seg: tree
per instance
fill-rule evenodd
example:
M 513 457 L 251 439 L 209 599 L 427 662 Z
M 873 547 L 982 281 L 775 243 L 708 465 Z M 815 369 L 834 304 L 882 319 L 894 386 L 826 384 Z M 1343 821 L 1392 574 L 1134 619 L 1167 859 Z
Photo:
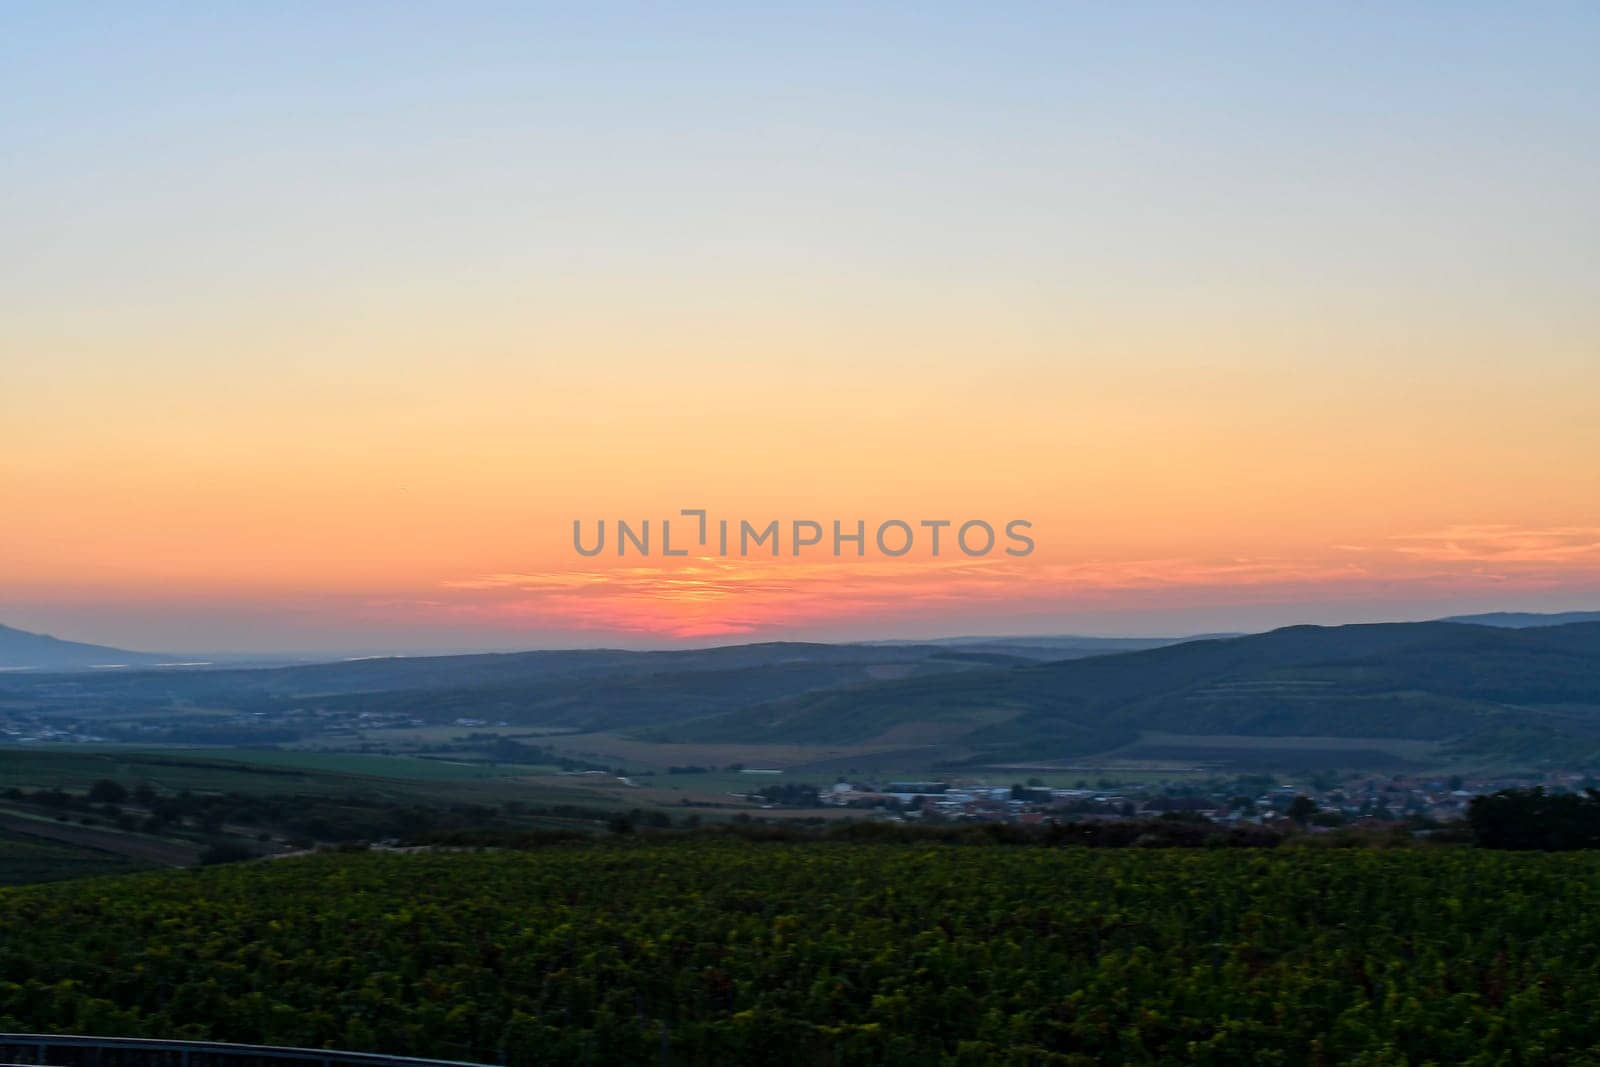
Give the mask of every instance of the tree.
M 126 800 L 129 795 L 128 790 L 118 782 L 108 779 L 101 779 L 92 784 L 88 793 L 88 799 L 95 803 L 120 803 Z
M 1297 795 L 1289 805 L 1288 814 L 1291 819 L 1298 824 L 1304 826 L 1317 810 L 1317 804 L 1310 798 L 1303 795 Z
M 1583 794 L 1549 794 L 1542 788 L 1505 790 L 1493 794 L 1475 797 L 1469 806 L 1468 817 L 1476 843 L 1487 848 L 1552 851 L 1600 847 L 1600 791 L 1588 790 Z

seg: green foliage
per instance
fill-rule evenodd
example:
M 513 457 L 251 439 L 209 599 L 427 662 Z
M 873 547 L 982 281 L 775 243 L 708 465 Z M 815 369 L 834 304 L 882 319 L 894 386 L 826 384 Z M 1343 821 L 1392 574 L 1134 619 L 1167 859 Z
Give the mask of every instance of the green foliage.
M 1543 855 L 1471 850 L 1100 850 L 851 843 L 761 844 L 732 840 L 671 846 L 638 835 L 600 845 L 511 852 L 328 855 L 0 892 L 0 1029 L 201 1037 L 531 1064 L 1157 1064 L 1579 1064 L 1600 1058 L 1600 854 Z
M 259 854 L 242 843 L 229 840 L 219 840 L 209 845 L 199 856 L 199 864 L 204 865 L 213 865 L 240 862 L 255 858 Z
M 1301 825 L 1305 825 L 1317 811 L 1317 805 L 1312 799 L 1303 795 L 1297 795 L 1290 803 L 1287 813 L 1292 820 Z
M 780 783 L 762 787 L 754 794 L 769 804 L 793 807 L 821 807 L 821 801 L 818 789 L 815 785 L 804 783 Z
M 1494 794 L 1475 797 L 1469 807 L 1469 819 L 1475 842 L 1488 848 L 1553 851 L 1600 848 L 1600 791 L 1591 789 L 1582 794 L 1549 794 L 1542 788 L 1506 790 Z
M 128 799 L 129 793 L 128 789 L 117 781 L 110 779 L 99 779 L 88 790 L 87 797 L 91 802 L 113 804 L 120 803 Z

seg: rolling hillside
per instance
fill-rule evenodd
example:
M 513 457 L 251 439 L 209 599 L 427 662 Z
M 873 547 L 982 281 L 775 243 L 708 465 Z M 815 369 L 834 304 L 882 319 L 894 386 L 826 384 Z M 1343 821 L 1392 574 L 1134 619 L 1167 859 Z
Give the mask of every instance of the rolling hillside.
M 1432 622 L 1287 628 L 1264 634 L 1206 639 L 1093 656 L 1093 644 L 1068 648 L 1075 658 L 1035 659 L 1064 647 L 1049 640 L 1030 646 L 1017 639 L 874 645 L 774 643 L 662 652 L 595 650 L 377 659 L 266 669 L 6 674 L 0 681 L 0 712 L 74 722 L 96 736 L 167 743 L 280 744 L 356 727 L 380 717 L 427 724 L 486 723 L 625 733 L 641 741 L 729 745 L 871 745 L 937 761 L 1028 762 L 1105 755 L 1160 761 L 1174 748 L 1216 746 L 1204 739 L 1341 739 L 1340 765 L 1383 766 L 1379 750 L 1525 763 L 1600 764 L 1600 622 L 1515 628 Z M 1274 760 L 1311 760 L 1302 752 L 1274 755 Z
M 1557 613 L 1499 612 L 1451 617 L 1440 621 L 1512 628 L 1543 627 L 1583 622 L 1600 622 L 1600 611 L 1573 611 Z
M 595 729 L 650 726 L 724 712 L 810 692 L 893 679 L 1017 665 L 1093 654 L 1122 645 L 1091 638 L 967 639 L 942 643 L 842 644 L 779 642 L 664 651 L 600 649 L 419 657 L 382 657 L 294 666 L 173 671 L 124 671 L 67 677 L 31 672 L 0 678 L 0 706 L 38 710 L 68 707 L 87 712 L 154 713 L 191 706 L 261 714 L 264 724 L 285 710 L 307 708 L 352 714 L 374 711 L 411 716 L 434 723 L 474 717 L 517 724 Z M 1140 639 L 1141 645 L 1170 643 L 1170 639 Z
M 0 625 L 0 670 L 32 670 L 53 671 L 76 670 L 109 665 L 154 665 L 167 661 L 170 657 L 71 641 Z
M 1553 753 L 1590 758 L 1600 751 L 1600 622 L 1517 630 L 1447 623 L 1288 628 L 1263 634 L 1064 662 L 970 671 L 959 675 L 888 682 L 797 697 L 659 732 L 663 738 L 703 741 L 854 742 L 901 734 L 914 724 L 938 723 L 985 759 L 1045 759 L 1103 752 L 1133 743 L 1148 732 L 1190 735 L 1415 739 L 1529 755 Z
M 197 709 L 246 714 L 266 732 L 261 740 L 284 740 L 276 726 L 287 715 L 309 711 L 347 718 L 369 712 L 408 716 L 425 722 L 448 723 L 459 718 L 590 730 L 649 725 L 705 716 L 821 689 L 864 684 L 874 680 L 965 671 L 1027 661 L 1022 658 L 921 645 L 886 647 L 792 643 L 771 643 L 680 651 L 646 652 L 594 650 L 379 659 L 266 669 L 113 672 L 84 675 L 16 674 L 0 678 L 0 711 L 74 715 L 89 721 L 169 715 Z M 199 740 L 203 737 L 167 733 L 163 740 Z

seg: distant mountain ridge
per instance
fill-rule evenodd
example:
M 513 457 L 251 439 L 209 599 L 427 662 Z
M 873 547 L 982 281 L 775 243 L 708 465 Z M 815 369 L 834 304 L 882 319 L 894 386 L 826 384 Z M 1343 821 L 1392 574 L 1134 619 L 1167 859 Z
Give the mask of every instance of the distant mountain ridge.
M 912 677 L 952 674 L 1095 655 L 1128 647 L 1115 639 L 1034 639 L 1042 644 L 985 638 L 981 644 L 841 644 L 770 642 L 675 650 L 638 651 L 602 648 L 430 656 L 394 656 L 268 667 L 215 661 L 195 670 L 154 669 L 146 665 L 65 675 L 36 670 L 0 674 L 0 713 L 8 709 L 95 719 L 112 714 L 162 717 L 161 738 L 182 743 L 211 743 L 219 734 L 205 723 L 165 718 L 168 713 L 200 706 L 250 717 L 225 727 L 228 737 L 239 742 L 278 743 L 297 728 L 282 725 L 310 713 L 343 721 L 400 716 L 422 722 L 500 724 L 579 730 L 637 730 L 734 711 L 808 693 Z M 1162 639 L 1129 639 L 1134 647 L 1169 643 Z
M 0 624 L 0 670 L 74 670 L 106 665 L 148 666 L 168 662 L 173 657 L 65 640 L 48 635 L 30 632 Z
M 1449 621 L 1289 627 L 1261 634 L 1192 640 L 1130 650 L 1115 638 L 969 638 L 937 643 L 831 644 L 779 642 L 651 652 L 605 649 L 370 659 L 266 669 L 151 670 L 163 657 L 70 642 L 0 627 L 0 663 L 36 667 L 0 675 L 0 708 L 89 717 L 107 712 L 153 714 L 193 707 L 228 709 L 269 731 L 308 717 L 406 716 L 421 722 L 553 727 L 576 732 L 613 731 L 654 742 L 855 746 L 934 752 L 945 762 L 1009 763 L 1105 756 L 1149 760 L 1163 747 L 1223 746 L 1228 738 L 1345 739 L 1342 745 L 1391 740 L 1399 752 L 1444 751 L 1490 762 L 1600 767 L 1600 621 L 1555 623 L 1503 626 Z M 46 662 L 83 674 L 52 676 L 37 667 Z M 84 667 L 123 663 L 133 669 L 87 672 Z
M 1490 753 L 1600 760 L 1600 622 L 1519 628 L 1436 622 L 1293 627 L 1238 638 L 1189 642 L 1150 650 L 883 682 L 803 695 L 658 731 L 662 739 L 735 743 L 875 743 L 887 738 L 933 737 L 962 744 L 988 760 L 1055 759 L 1106 752 L 1134 744 L 1147 734 L 1276 737 L 1382 738 L 1442 742 Z
M 1508 628 L 1525 628 L 1555 626 L 1577 623 L 1600 622 L 1600 611 L 1575 611 L 1560 613 L 1499 612 L 1449 617 L 1439 621 Z
M 29 671 L 0 676 L 0 708 L 94 719 L 106 713 L 162 716 L 183 707 L 230 709 L 281 740 L 279 722 L 311 712 L 347 719 L 361 715 L 404 716 L 431 723 L 535 725 L 580 730 L 631 729 L 741 709 L 775 699 L 889 678 L 956 673 L 1033 660 L 932 646 L 881 647 L 779 642 L 683 650 L 642 652 L 610 649 L 384 658 L 273 668 L 99 671 L 68 676 Z M 210 735 L 203 730 L 167 739 L 188 742 Z M 235 727 L 229 735 L 238 739 L 248 732 Z

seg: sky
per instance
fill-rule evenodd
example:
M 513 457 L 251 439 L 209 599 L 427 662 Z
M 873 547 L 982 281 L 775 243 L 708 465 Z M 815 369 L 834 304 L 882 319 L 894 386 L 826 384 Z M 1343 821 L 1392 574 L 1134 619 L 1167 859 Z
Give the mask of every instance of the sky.
M 1502 610 L 1600 609 L 1600 9 L 1591 4 L 663 5 L 0 3 L 0 622 L 82 640 L 159 650 L 456 649 L 1024 633 L 1183 633 Z M 572 522 L 661 522 L 688 507 L 751 523 L 907 521 L 1030 521 L 1031 554 L 863 556 L 578 555 Z

